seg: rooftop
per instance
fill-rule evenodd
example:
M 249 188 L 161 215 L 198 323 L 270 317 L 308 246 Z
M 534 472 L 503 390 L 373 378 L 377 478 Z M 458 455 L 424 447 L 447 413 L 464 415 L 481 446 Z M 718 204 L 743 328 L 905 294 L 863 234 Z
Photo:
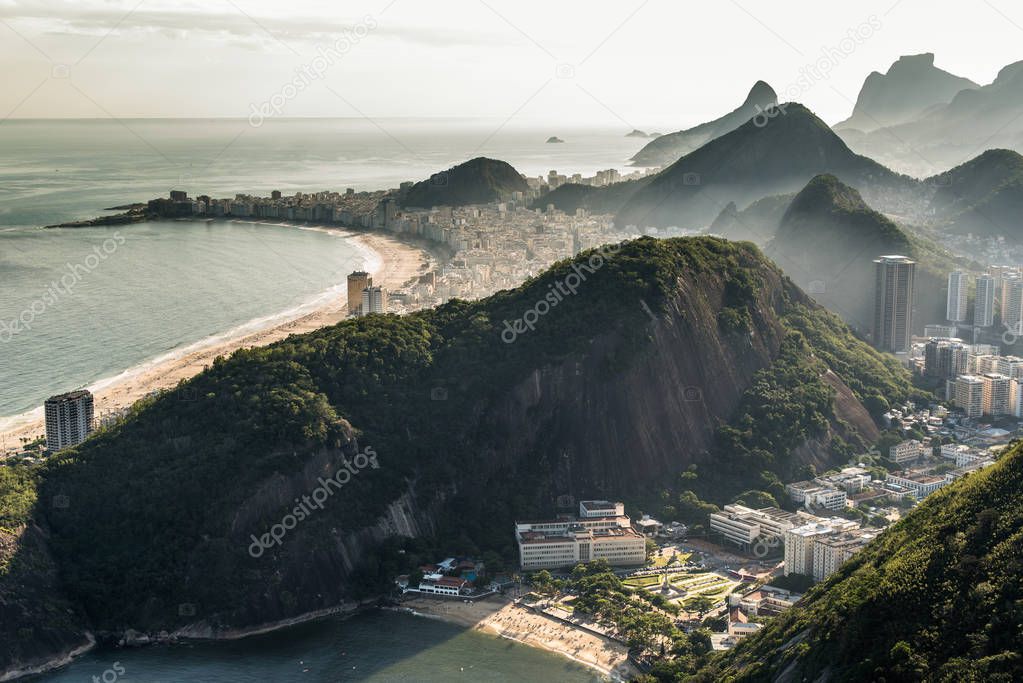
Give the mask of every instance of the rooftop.
M 83 389 L 69 392 L 62 394 L 52 396 L 45 400 L 47 403 L 52 402 L 57 402 L 69 400 L 76 400 L 80 398 L 91 396 L 91 392 L 87 390 Z

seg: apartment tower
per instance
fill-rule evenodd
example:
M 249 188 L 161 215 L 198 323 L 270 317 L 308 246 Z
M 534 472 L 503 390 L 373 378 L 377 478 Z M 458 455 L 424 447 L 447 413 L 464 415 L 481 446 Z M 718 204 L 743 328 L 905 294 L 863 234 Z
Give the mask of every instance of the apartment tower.
M 873 336 L 874 345 L 879 349 L 895 353 L 905 353 L 910 350 L 912 330 L 912 310 L 914 295 L 915 261 L 900 255 L 886 255 L 874 260 L 875 266 L 875 302 Z
M 49 397 L 44 403 L 47 449 L 52 452 L 80 444 L 92 432 L 94 421 L 94 404 L 92 394 L 85 389 Z
M 966 276 L 962 271 L 957 270 L 950 273 L 948 279 L 947 304 L 946 319 L 951 322 L 964 322 L 967 318 L 967 304 L 968 282 Z
M 994 319 L 995 291 L 995 278 L 990 275 L 981 275 L 976 278 L 976 292 L 974 312 L 974 327 L 989 327 L 993 325 Z
M 362 292 L 368 287 L 372 286 L 372 278 L 367 272 L 357 271 L 348 275 L 347 282 L 347 299 L 349 315 L 362 315 Z

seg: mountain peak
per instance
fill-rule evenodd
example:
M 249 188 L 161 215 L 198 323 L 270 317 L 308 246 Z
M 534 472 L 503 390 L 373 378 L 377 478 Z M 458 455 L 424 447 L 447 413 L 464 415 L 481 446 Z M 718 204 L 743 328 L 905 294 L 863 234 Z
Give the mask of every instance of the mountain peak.
M 896 226 L 888 219 L 868 206 L 857 189 L 843 183 L 836 175 L 825 173 L 814 176 L 792 201 L 782 220 L 782 229 L 795 227 L 797 218 L 813 217 L 813 222 L 820 220 L 826 214 L 843 214 L 862 213 L 871 215 L 870 226 L 892 235 L 898 232 Z M 784 234 L 784 229 L 778 233 Z
M 647 167 L 668 165 L 676 161 L 684 155 L 695 150 L 713 140 L 733 131 L 767 108 L 777 103 L 777 95 L 772 87 L 762 80 L 758 80 L 752 87 L 742 105 L 717 119 L 686 129 L 660 136 L 642 148 L 632 159 L 634 165 Z
M 934 66 L 935 57 L 934 53 L 924 53 L 915 55 L 906 55 L 900 56 L 898 60 L 891 66 L 888 73 L 891 74 L 893 70 L 899 67 L 913 67 L 922 68 Z
M 743 103 L 743 107 L 758 105 L 762 107 L 766 107 L 777 102 L 777 95 L 775 91 L 769 84 L 762 80 L 758 80 L 752 87 Z
M 913 120 L 934 106 L 950 103 L 960 91 L 978 88 L 978 84 L 935 67 L 935 56 L 932 52 L 913 55 L 904 55 L 891 65 L 885 74 L 874 71 L 865 80 L 857 99 L 852 116 L 836 125 L 836 129 L 855 129 L 867 132 Z

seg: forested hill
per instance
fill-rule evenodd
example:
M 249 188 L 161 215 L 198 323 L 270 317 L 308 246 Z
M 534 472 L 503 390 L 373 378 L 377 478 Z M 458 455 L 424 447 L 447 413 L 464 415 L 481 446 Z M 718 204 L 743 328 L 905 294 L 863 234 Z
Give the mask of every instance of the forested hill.
M 51 459 L 27 485 L 30 496 L 16 518 L 47 530 L 60 590 L 98 633 L 138 631 L 212 634 L 282 620 L 390 589 L 392 576 L 437 553 L 492 553 L 514 563 L 513 520 L 555 513 L 568 501 L 597 496 L 641 500 L 676 486 L 685 470 L 689 487 L 705 500 L 722 503 L 751 488 L 782 496 L 781 481 L 811 465 L 824 470 L 864 451 L 878 435 L 873 418 L 914 392 L 901 366 L 857 340 L 837 318 L 814 304 L 752 245 L 713 238 L 641 239 L 562 261 L 522 286 L 475 302 L 457 301 L 405 316 L 366 316 L 265 347 L 240 351 L 177 388 L 138 405 L 126 421 Z M 371 448 L 377 467 L 364 466 L 326 503 L 262 552 L 251 545 L 309 494 Z M 0 616 L 15 628 L 42 628 L 47 609 L 27 609 L 23 602 Z M 24 574 L 0 574 L 1 594 L 22 595 Z M 12 545 L 10 566 L 25 566 L 25 549 Z

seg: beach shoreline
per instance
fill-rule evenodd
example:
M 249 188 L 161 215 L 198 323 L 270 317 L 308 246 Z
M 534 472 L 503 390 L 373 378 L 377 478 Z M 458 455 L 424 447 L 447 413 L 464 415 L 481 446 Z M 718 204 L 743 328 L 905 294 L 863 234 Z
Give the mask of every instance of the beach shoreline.
M 94 395 L 96 416 L 121 411 L 153 392 L 173 388 L 181 381 L 195 376 L 220 356 L 227 356 L 242 348 L 265 346 L 284 339 L 293 334 L 302 334 L 343 321 L 347 315 L 346 282 L 342 282 L 320 293 L 308 304 L 257 319 L 222 333 L 180 348 L 160 357 L 143 362 L 115 376 L 97 380 L 87 387 Z M 399 289 L 414 277 L 425 272 L 438 259 L 424 248 L 382 233 L 364 232 L 334 226 L 273 222 L 268 224 L 329 233 L 348 240 L 366 254 L 367 268 L 375 284 L 390 290 Z M 0 429 L 0 457 L 20 450 L 21 439 L 41 436 L 44 431 L 44 419 L 41 407 L 21 415 L 4 418 L 8 425 Z M 266 221 L 239 221 L 262 223 Z
M 553 653 L 595 670 L 613 680 L 627 680 L 639 673 L 629 661 L 627 647 L 622 643 L 570 625 L 522 606 L 502 596 L 490 596 L 479 600 L 466 600 L 446 598 L 418 597 L 403 600 L 399 607 L 389 608 L 425 618 L 435 619 L 510 640 Z

